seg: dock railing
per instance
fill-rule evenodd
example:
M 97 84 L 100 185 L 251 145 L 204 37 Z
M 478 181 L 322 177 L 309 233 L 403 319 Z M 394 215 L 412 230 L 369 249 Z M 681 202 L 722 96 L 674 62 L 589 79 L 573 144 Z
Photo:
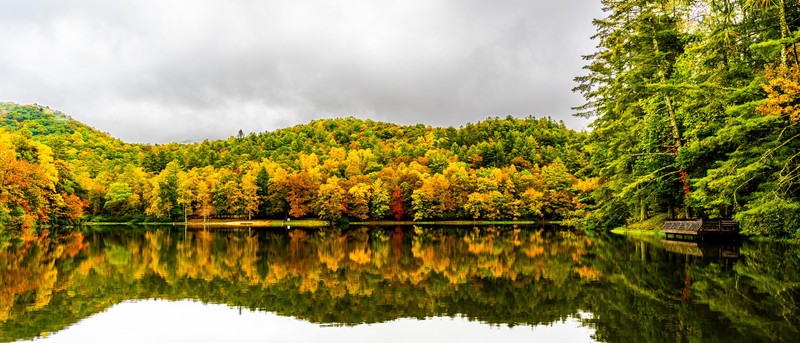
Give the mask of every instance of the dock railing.
M 679 239 L 708 236 L 713 236 L 723 234 L 733 234 L 738 232 L 738 222 L 731 219 L 701 219 L 667 219 L 662 227 L 662 232 L 666 235 L 668 239 L 672 238 Z

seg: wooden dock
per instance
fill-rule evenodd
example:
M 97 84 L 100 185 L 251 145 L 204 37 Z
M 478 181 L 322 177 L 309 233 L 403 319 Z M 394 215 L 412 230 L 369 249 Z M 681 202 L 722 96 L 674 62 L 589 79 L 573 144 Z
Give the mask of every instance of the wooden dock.
M 739 230 L 738 222 L 731 219 L 701 219 L 674 219 L 666 220 L 661 231 L 665 234 L 667 239 L 701 240 L 706 238 L 715 237 L 734 236 L 738 234 Z

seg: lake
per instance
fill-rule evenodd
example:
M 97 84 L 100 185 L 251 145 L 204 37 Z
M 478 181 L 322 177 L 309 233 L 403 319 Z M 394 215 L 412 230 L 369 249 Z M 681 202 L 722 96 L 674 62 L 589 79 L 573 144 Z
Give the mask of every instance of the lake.
M 796 341 L 800 335 L 800 249 L 794 245 L 748 242 L 720 244 L 677 243 L 555 229 L 502 227 L 429 227 L 322 229 L 251 229 L 222 231 L 126 226 L 71 234 L 57 238 L 41 237 L 37 241 L 1 243 L 0 250 L 0 341 L 95 342 L 189 341 L 194 342 L 239 341 L 420 342 L 553 341 L 560 342 L 725 342 Z

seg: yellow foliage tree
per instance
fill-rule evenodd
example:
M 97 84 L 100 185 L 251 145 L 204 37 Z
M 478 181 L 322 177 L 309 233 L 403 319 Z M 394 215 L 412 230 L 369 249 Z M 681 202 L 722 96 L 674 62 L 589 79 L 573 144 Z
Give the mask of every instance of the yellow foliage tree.
M 767 95 L 763 103 L 756 109 L 757 113 L 764 115 L 785 115 L 789 117 L 792 123 L 797 123 L 800 119 L 800 66 L 788 66 L 782 65 L 777 67 L 768 67 L 765 76 L 765 82 L 762 86 Z

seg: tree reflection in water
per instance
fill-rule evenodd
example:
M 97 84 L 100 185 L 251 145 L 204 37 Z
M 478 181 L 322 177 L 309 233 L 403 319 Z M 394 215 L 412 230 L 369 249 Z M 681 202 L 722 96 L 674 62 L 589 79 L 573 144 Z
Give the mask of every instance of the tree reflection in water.
M 737 338 L 749 341 L 791 341 L 800 335 L 797 308 L 800 260 L 797 247 L 774 244 L 743 244 L 738 259 L 718 259 L 677 253 L 674 247 L 668 251 L 662 243 L 631 240 L 618 237 L 589 237 L 579 232 L 506 227 L 484 228 L 422 228 L 261 231 L 112 230 L 5 244 L 0 251 L 0 340 L 11 341 L 56 331 L 126 300 L 155 298 L 171 300 L 191 299 L 277 313 L 317 323 L 344 325 L 383 322 L 399 318 L 420 318 L 457 315 L 492 324 L 547 324 L 588 311 L 593 315 L 583 321 L 596 329 L 596 339 L 603 341 L 672 341 L 681 340 L 726 341 Z

